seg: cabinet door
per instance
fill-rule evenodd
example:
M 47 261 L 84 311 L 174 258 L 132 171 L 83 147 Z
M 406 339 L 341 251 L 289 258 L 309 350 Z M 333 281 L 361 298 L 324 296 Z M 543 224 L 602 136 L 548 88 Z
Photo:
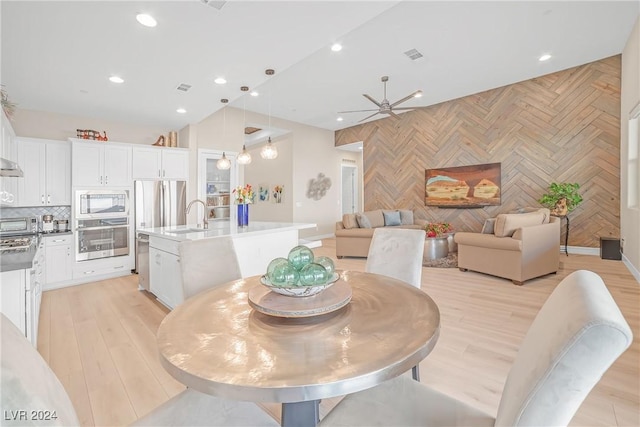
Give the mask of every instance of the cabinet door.
M 71 245 L 56 245 L 54 246 L 47 246 L 45 254 L 46 277 L 45 281 L 47 285 L 59 282 L 70 280 L 72 276 L 71 249 Z
M 37 142 L 26 140 L 18 140 L 18 163 L 22 168 L 24 175 L 18 182 L 18 206 L 40 206 L 46 204 L 45 183 L 45 144 L 41 142 Z
M 150 292 L 154 294 L 158 299 L 166 301 L 165 291 L 166 285 L 163 269 L 163 258 L 164 252 L 150 246 L 149 251 L 149 268 Z
M 24 335 L 26 331 L 26 315 L 25 294 L 26 290 L 25 285 L 25 274 L 29 274 L 29 270 L 14 270 L 0 273 L 0 281 L 2 285 L 0 288 L 0 311 L 20 329 Z
M 134 147 L 132 154 L 132 174 L 134 180 L 143 179 L 158 179 L 162 178 L 162 168 L 161 164 L 162 154 L 162 149 L 155 147 Z
M 174 308 L 184 301 L 180 260 L 179 256 L 168 253 L 164 253 L 163 268 L 163 274 L 166 286 L 165 291 L 166 303 L 170 308 Z
M 190 152 L 176 149 L 164 149 L 162 152 L 162 179 L 173 179 L 188 180 L 189 172 L 189 153 Z
M 104 185 L 103 178 L 103 151 L 104 147 L 97 146 L 90 143 L 75 143 L 72 148 L 72 181 L 74 186 L 84 186 L 91 187 Z
M 106 146 L 104 149 L 104 181 L 106 186 L 128 186 L 132 185 L 131 172 L 132 167 L 131 160 L 131 147 L 111 146 L 112 147 Z
M 70 168 L 71 158 L 70 147 L 68 143 L 46 143 L 46 205 L 71 205 L 71 175 Z

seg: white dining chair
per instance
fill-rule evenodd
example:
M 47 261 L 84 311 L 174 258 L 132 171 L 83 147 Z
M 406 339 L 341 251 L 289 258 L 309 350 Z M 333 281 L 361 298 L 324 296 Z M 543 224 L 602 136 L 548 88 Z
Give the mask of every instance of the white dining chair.
M 80 423 L 69 396 L 55 374 L 33 346 L 13 323 L 0 313 L 0 343 L 2 350 L 0 358 L 0 405 L 4 412 L 2 426 L 48 425 L 53 426 L 79 426 Z M 142 426 L 279 426 L 278 422 L 253 403 L 227 400 L 187 389 L 138 420 L 133 425 Z M 55 418 L 48 421 L 39 421 L 31 416 L 31 411 L 46 411 L 55 412 Z
M 422 266 L 424 250 L 424 245 L 426 232 L 422 230 L 411 229 L 377 228 L 374 231 L 365 266 L 365 272 L 383 275 L 397 279 L 409 284 L 419 289 L 421 288 Z M 419 365 L 412 367 L 412 376 L 414 380 L 419 381 Z
M 424 230 L 392 228 L 376 228 L 374 231 L 365 267 L 365 272 L 385 275 L 405 282 L 420 289 L 421 283 L 422 265 L 426 232 Z
M 631 330 L 601 278 L 593 272 L 580 270 L 566 277 L 556 288 L 542 307 L 526 334 L 506 381 L 496 418 L 415 381 L 401 377 L 386 382 L 377 387 L 347 396 L 325 417 L 320 426 L 567 426 L 587 395 L 611 365 L 629 346 L 633 339 Z
M 198 293 L 230 281 L 241 279 L 241 273 L 233 241 L 229 236 L 215 238 L 183 241 L 179 245 L 184 300 Z

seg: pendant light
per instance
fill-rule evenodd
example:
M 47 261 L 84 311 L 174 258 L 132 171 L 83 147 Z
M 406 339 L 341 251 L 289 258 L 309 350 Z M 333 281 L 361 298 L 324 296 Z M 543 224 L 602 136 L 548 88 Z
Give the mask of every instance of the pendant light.
M 241 165 L 245 165 L 250 164 L 252 160 L 251 156 L 246 149 L 245 143 L 243 146 L 241 153 L 237 156 L 237 163 Z M 246 100 L 246 95 L 243 99 L 243 121 L 246 127 Z M 244 92 L 246 92 L 250 89 L 246 86 L 243 86 L 239 89 Z M 244 130 L 243 132 L 243 139 L 244 137 Z
M 263 147 L 260 154 L 262 158 L 268 160 L 272 160 L 277 158 L 278 154 L 277 148 L 272 144 L 271 140 L 271 136 L 269 136 L 267 144 Z M 270 90 L 269 99 L 269 111 L 268 109 L 269 117 L 269 130 L 271 133 L 271 92 Z M 274 70 L 272 69 L 265 70 L 265 74 L 270 76 L 274 74 Z
M 217 169 L 222 170 L 227 170 L 231 168 L 231 162 L 226 156 L 225 152 L 223 152 L 222 158 L 218 159 L 216 163 Z M 226 104 L 223 110 L 223 139 L 226 134 Z M 223 98 L 221 101 L 224 104 L 228 103 L 228 99 Z

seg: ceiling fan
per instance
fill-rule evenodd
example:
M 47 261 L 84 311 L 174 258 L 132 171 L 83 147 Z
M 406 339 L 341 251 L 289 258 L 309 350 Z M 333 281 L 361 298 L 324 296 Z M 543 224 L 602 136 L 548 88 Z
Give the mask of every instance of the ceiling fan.
M 341 113 L 366 112 L 375 111 L 374 113 L 359 121 L 358 123 L 362 122 L 378 114 L 386 114 L 398 118 L 400 117 L 393 111 L 416 109 L 418 107 L 410 107 L 396 108 L 396 106 L 412 98 L 422 94 L 421 89 L 391 104 L 387 99 L 386 90 L 386 85 L 389 78 L 388 76 L 382 76 L 381 80 L 384 86 L 384 98 L 380 103 L 367 94 L 363 94 L 363 96 L 378 106 L 378 109 L 344 111 L 338 112 Z

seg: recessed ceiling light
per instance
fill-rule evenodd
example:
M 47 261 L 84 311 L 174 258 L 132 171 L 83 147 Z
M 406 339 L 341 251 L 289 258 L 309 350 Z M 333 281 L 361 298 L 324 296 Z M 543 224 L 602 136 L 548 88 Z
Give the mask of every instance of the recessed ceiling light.
M 250 95 L 254 97 L 260 96 L 258 95 L 260 94 L 256 91 L 252 91 L 251 93 L 250 91 Z
M 342 45 L 338 43 L 336 43 L 332 45 L 331 48 L 332 51 L 337 52 L 342 50 Z
M 421 91 L 419 92 L 417 92 L 414 96 L 414 98 L 421 98 L 423 95 Z
M 148 27 L 154 27 L 157 25 L 157 21 L 151 16 L 147 14 L 138 14 L 137 16 L 136 14 L 136 19 L 140 24 L 145 26 Z
M 223 78 L 223 77 L 219 77 L 214 80 L 215 83 L 220 85 L 225 84 L 227 83 L 226 79 Z
M 182 108 L 179 108 L 175 111 L 178 113 L 183 114 L 187 112 L 186 109 Z
M 541 61 L 541 62 L 549 60 L 552 56 L 549 54 L 545 54 L 539 57 L 539 61 Z
M 338 117 L 336 120 L 340 122 L 341 121 L 343 121 L 343 118 L 342 117 Z
M 123 83 L 124 81 L 121 77 L 117 76 L 114 75 L 114 76 L 109 77 L 109 80 L 114 83 Z

